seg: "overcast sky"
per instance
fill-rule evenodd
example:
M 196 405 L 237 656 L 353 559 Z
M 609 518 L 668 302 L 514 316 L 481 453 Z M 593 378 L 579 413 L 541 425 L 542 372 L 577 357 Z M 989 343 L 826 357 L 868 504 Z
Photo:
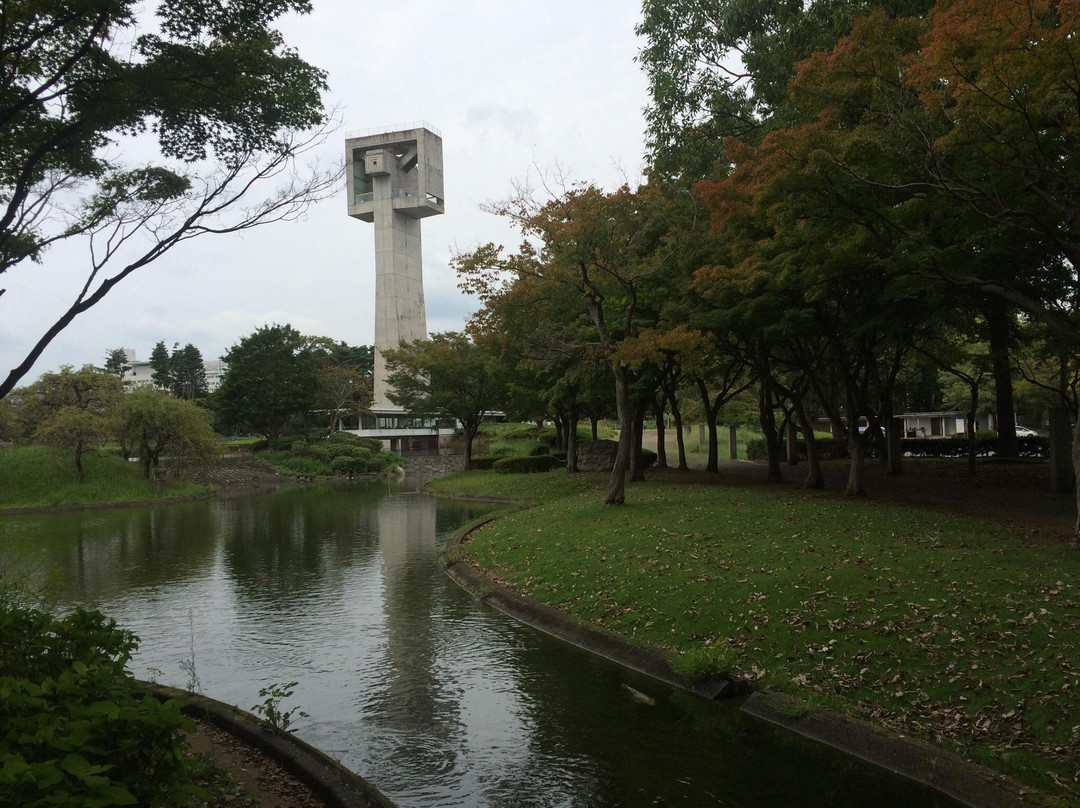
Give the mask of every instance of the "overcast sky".
M 479 210 L 480 203 L 505 197 L 534 167 L 561 166 L 570 177 L 612 188 L 641 176 L 647 83 L 634 59 L 640 44 L 633 31 L 641 10 L 636 0 L 456 0 L 402 0 L 393 4 L 362 3 L 355 0 L 314 0 L 313 14 L 282 21 L 279 27 L 304 58 L 329 72 L 328 104 L 342 107 L 343 127 L 323 148 L 324 160 L 341 160 L 346 133 L 424 119 L 442 132 L 444 146 L 446 214 L 422 220 L 428 331 L 459 330 L 477 304 L 459 292 L 449 262 L 452 253 L 489 241 L 514 246 L 518 241 L 501 220 Z M 22 383 L 63 365 L 102 364 L 109 348 L 127 347 L 146 360 L 156 341 L 194 343 L 207 359 L 216 358 L 263 323 L 289 323 L 302 332 L 364 345 L 373 343 L 374 249 L 372 225 L 347 217 L 344 183 L 338 195 L 315 206 L 303 222 L 272 224 L 238 236 L 207 237 L 191 241 L 122 282 L 101 302 L 58 336 Z M 24 262 L 2 278 L 9 292 L 0 298 L 0 370 L 5 375 L 76 296 L 85 276 L 86 250 L 54 249 L 40 266 Z

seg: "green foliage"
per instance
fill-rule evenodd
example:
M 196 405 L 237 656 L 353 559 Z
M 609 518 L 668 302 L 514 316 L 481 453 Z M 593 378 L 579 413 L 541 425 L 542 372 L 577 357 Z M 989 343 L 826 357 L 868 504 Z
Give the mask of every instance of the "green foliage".
M 61 453 L 73 455 L 79 483 L 84 481 L 83 453 L 89 449 L 104 443 L 110 435 L 114 411 L 121 396 L 122 386 L 117 376 L 88 365 L 77 371 L 69 366 L 63 366 L 58 373 L 45 373 L 19 397 L 19 416 L 25 429 L 33 428 L 34 439 Z
M 353 433 L 342 431 L 333 431 L 326 439 L 329 443 L 363 447 L 372 452 L 377 452 L 382 451 L 383 447 L 380 439 L 360 436 Z
M 175 347 L 169 359 L 171 386 L 170 391 L 176 397 L 189 401 L 197 399 L 204 399 L 208 394 L 205 368 L 201 352 L 194 344 L 189 343 L 182 348 Z
M 493 464 L 494 471 L 503 474 L 540 473 L 549 471 L 560 466 L 561 462 L 549 454 L 545 454 L 541 456 L 510 457 L 499 460 Z
M 259 695 L 264 701 L 252 707 L 252 711 L 261 716 L 266 724 L 275 732 L 284 733 L 288 731 L 292 723 L 292 716 L 309 717 L 307 713 L 295 707 L 284 711 L 283 706 L 284 701 L 292 696 L 298 682 L 294 681 L 283 684 L 274 683 L 260 689 Z
M 500 455 L 474 455 L 472 458 L 472 466 L 473 470 L 491 470 L 496 462 L 500 460 Z
M 655 465 L 657 461 L 657 453 L 649 449 L 642 448 L 641 453 L 642 463 L 644 468 L 649 468 Z
M 229 349 L 224 358 L 229 363 L 216 396 L 223 418 L 230 423 L 247 425 L 273 439 L 281 432 L 290 418 L 312 408 L 318 393 L 318 358 L 308 339 L 287 324 L 261 327 Z
M 729 677 L 735 669 L 736 657 L 734 648 L 725 641 L 695 644 L 684 652 L 671 658 L 671 667 L 676 673 L 688 681 L 695 683 L 711 677 Z
M 117 432 L 128 446 L 134 447 L 139 456 L 144 473 L 149 479 L 164 453 L 194 462 L 207 462 L 210 458 L 221 455 L 221 439 L 213 430 L 209 412 L 188 401 L 177 398 L 164 391 L 142 386 L 124 396 L 117 415 Z
M 109 350 L 106 356 L 104 367 L 106 371 L 120 378 L 128 371 L 132 369 L 127 357 L 126 352 L 124 348 L 120 347 Z
M 152 380 L 155 386 L 164 390 L 171 390 L 173 386 L 173 380 L 172 375 L 173 369 L 169 352 L 163 340 L 159 340 L 155 345 L 151 353 L 149 361 L 152 373 Z
M 291 440 L 290 449 L 265 453 L 262 457 L 285 474 L 303 477 L 330 476 L 353 476 L 385 473 L 400 465 L 402 461 L 399 455 L 382 450 L 381 441 L 341 432 L 334 432 L 327 438 L 310 442 L 303 440 Z M 273 442 L 280 444 L 289 436 L 284 436 Z
M 544 443 L 539 443 L 531 448 L 528 453 L 528 456 L 534 457 L 547 455 L 551 453 L 551 446 Z
M 162 703 L 149 696 L 125 668 L 138 640 L 101 614 L 80 609 L 62 619 L 0 599 L 0 709 L 0 792 L 7 804 L 33 807 L 96 808 L 113 805 L 184 805 L 201 793 L 189 785 L 191 764 L 183 755 L 181 730 L 191 729 L 175 699 Z

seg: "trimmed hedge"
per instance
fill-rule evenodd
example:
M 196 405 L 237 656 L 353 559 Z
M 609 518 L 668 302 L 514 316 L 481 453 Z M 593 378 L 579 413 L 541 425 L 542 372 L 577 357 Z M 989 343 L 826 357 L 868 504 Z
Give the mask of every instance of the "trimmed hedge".
M 549 445 L 539 444 L 529 449 L 528 455 L 534 457 L 547 455 L 551 453 Z
M 655 465 L 657 461 L 657 453 L 648 449 L 642 449 L 641 452 L 643 467 L 647 469 Z
M 547 472 L 562 465 L 559 460 L 549 454 L 544 456 L 512 457 L 501 459 L 494 463 L 493 468 L 496 472 L 504 474 Z
M 471 468 L 474 470 L 491 470 L 494 464 L 501 459 L 499 455 L 474 455 L 471 459 Z

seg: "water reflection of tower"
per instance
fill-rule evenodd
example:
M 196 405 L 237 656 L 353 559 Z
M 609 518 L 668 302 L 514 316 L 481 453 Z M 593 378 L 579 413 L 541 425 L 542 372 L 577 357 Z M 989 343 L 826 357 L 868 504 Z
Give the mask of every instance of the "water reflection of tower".
M 379 544 L 383 561 L 383 601 L 386 620 L 382 654 L 378 657 L 377 692 L 366 694 L 365 715 L 386 725 L 394 746 L 381 751 L 391 759 L 411 760 L 414 765 L 405 767 L 405 771 L 445 771 L 454 765 L 445 758 L 455 753 L 451 736 L 460 725 L 457 701 L 451 697 L 439 672 L 440 645 L 446 640 L 437 631 L 432 615 L 441 610 L 445 583 L 435 557 L 436 501 L 425 496 L 407 495 L 383 499 L 377 506 Z M 416 759 L 433 756 L 439 759 L 420 762 Z M 408 790 L 409 784 L 401 783 L 398 787 Z

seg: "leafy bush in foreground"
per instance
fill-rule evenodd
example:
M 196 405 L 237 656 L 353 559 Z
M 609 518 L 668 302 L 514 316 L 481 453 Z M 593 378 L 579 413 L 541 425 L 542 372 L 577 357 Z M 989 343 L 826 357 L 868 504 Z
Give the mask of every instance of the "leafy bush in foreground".
M 136 637 L 99 613 L 79 610 L 62 619 L 0 598 L 0 790 L 6 805 L 82 808 L 117 805 L 164 806 L 182 805 L 203 794 L 190 784 L 192 763 L 182 755 L 181 730 L 191 728 L 175 699 L 162 703 L 148 696 L 125 667 L 137 645 Z

